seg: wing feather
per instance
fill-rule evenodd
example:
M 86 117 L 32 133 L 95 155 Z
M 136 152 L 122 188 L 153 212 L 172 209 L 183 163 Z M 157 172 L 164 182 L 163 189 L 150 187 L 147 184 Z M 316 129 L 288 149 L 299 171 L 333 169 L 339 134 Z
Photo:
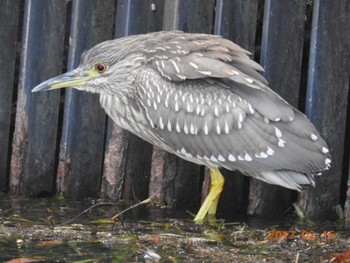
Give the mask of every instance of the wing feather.
M 313 140 L 311 134 L 319 137 L 318 133 L 305 117 L 290 106 L 295 114 L 295 120 L 284 121 L 283 119 L 266 122 L 266 116 L 253 108 L 255 104 L 248 106 L 248 102 L 233 92 L 235 88 L 227 89 L 205 80 L 178 82 L 164 81 L 160 75 L 155 75 L 152 69 L 147 69 L 141 74 L 150 75 L 148 89 L 154 89 L 148 94 L 156 94 L 156 89 L 161 89 L 163 94 L 159 100 L 156 95 L 151 99 L 150 104 L 145 101 L 150 99 L 145 96 L 137 98 L 142 102 L 146 115 L 155 125 L 152 131 L 167 145 L 163 148 L 188 160 L 205 165 L 223 167 L 233 170 L 237 169 L 247 173 L 258 173 L 263 171 L 286 170 L 311 174 L 322 170 L 326 167 L 325 160 L 329 156 L 321 151 L 322 147 L 327 147 L 323 139 Z M 169 94 L 169 101 L 176 101 L 165 106 L 165 94 Z M 166 126 L 169 121 L 171 125 L 171 131 Z M 159 104 L 155 110 L 154 103 Z M 203 109 L 205 109 L 205 114 L 201 115 Z M 141 79 L 148 79 L 144 75 Z M 301 130 L 305 126 L 307 131 Z M 199 112 L 195 109 L 199 107 Z

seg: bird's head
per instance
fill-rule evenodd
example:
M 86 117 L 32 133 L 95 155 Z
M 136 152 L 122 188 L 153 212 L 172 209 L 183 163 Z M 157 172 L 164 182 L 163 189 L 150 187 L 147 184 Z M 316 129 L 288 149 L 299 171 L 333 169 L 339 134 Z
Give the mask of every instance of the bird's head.
M 80 64 L 76 69 L 50 79 L 40 84 L 33 89 L 32 92 L 51 90 L 70 87 L 89 92 L 103 94 L 110 94 L 117 95 L 123 92 L 128 92 L 135 78 L 137 70 L 143 62 L 144 60 L 142 53 L 138 52 L 139 48 L 131 46 L 134 43 L 125 43 L 125 39 L 118 39 L 103 42 L 86 51 L 82 54 Z

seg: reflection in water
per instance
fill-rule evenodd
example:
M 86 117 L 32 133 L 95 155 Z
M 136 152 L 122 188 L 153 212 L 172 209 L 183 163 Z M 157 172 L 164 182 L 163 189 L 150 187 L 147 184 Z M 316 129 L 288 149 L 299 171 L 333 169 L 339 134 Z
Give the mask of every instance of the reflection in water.
M 199 225 L 193 223 L 190 213 L 175 209 L 165 208 L 149 205 L 140 206 L 123 214 L 116 223 L 109 219 L 132 204 L 121 204 L 115 206 L 107 201 L 100 205 L 95 205 L 102 201 L 91 199 L 80 201 L 66 200 L 60 197 L 30 199 L 22 197 L 10 197 L 3 194 L 0 198 L 0 262 L 21 258 L 39 261 L 46 261 L 67 262 L 84 260 L 84 262 L 135 262 L 154 261 L 150 255 L 157 255 L 161 257 L 161 262 L 181 262 L 190 260 L 210 262 L 219 260 L 225 262 L 253 262 L 262 261 L 279 262 L 283 259 L 294 261 L 297 255 L 300 262 L 307 259 L 313 262 L 320 262 L 320 250 L 324 259 L 330 259 L 335 252 L 346 251 L 350 245 L 350 231 L 345 224 L 328 222 L 316 223 L 306 221 L 300 222 L 294 218 L 290 217 L 276 219 L 264 219 L 256 217 L 239 217 L 223 220 L 217 220 L 209 224 Z M 330 230 L 334 235 L 334 239 L 330 241 Z M 86 212 L 76 218 L 82 211 Z M 311 240 L 311 230 L 314 234 Z M 89 210 L 91 206 L 95 207 Z

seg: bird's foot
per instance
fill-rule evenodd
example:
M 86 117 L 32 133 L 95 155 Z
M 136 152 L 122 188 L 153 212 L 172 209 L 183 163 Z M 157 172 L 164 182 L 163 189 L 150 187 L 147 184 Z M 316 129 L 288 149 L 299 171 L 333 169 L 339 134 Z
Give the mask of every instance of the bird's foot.
M 215 216 L 218 204 L 219 198 L 223 188 L 224 182 L 224 178 L 223 176 L 217 168 L 210 168 L 211 184 L 210 190 L 209 193 L 205 199 L 199 211 L 194 219 L 194 221 L 198 223 L 203 221 L 207 213 L 210 217 L 215 218 Z

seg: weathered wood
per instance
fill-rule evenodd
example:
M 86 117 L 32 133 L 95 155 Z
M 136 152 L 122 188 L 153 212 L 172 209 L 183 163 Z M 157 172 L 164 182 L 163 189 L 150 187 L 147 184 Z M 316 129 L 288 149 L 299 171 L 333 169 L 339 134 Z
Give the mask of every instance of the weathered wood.
M 344 211 L 345 217 L 348 223 L 349 221 L 350 223 L 350 155 L 349 155 L 348 160 L 348 167 L 347 190 L 345 196 L 345 200 Z M 349 151 L 348 153 L 349 154 Z
M 153 152 L 152 167 L 152 172 L 150 186 L 150 195 L 151 197 L 156 191 L 161 191 L 158 198 L 160 198 L 159 202 L 164 202 L 168 205 L 173 207 L 190 208 L 198 206 L 200 199 L 200 186 L 202 179 L 199 166 L 188 162 L 167 153 L 163 154 L 159 148 L 154 148 Z M 175 0 L 165 0 L 163 30 L 171 30 L 178 29 L 187 32 L 197 32 L 212 33 L 213 10 L 215 1 L 211 0 L 202 1 L 198 0 L 193 1 Z M 161 190 L 156 189 L 159 185 L 161 180 L 162 188 Z
M 7 70 L 0 70 L 0 143 L 1 147 L 0 162 L 0 191 L 7 191 L 8 187 L 8 166 L 10 158 L 9 157 L 9 137 L 11 118 L 12 97 L 14 84 L 15 66 L 16 59 L 17 37 L 19 17 L 20 0 L 1 0 L 0 3 L 0 39 L 5 41 L 0 41 L 0 68 Z
M 48 0 L 0 0 L 0 40 L 0 50 L 1 64 L 5 70 L 0 71 L 0 191 L 5 191 L 9 188 L 11 192 L 35 196 L 55 193 L 55 179 L 58 162 L 58 191 L 70 197 L 97 196 L 99 189 L 102 197 L 134 199 L 143 199 L 156 193 L 154 200 L 184 209 L 199 206 L 201 193 L 206 194 L 210 181 L 206 170 L 155 148 L 116 126 L 109 120 L 107 124 L 106 139 L 104 143 L 105 115 L 97 100 L 97 96 L 67 89 L 63 130 L 58 125 L 59 91 L 31 94 L 31 89 L 39 83 L 61 72 L 64 55 L 64 38 L 70 45 L 68 69 L 73 69 L 78 63 L 82 50 L 113 36 L 114 27 L 116 37 L 159 30 L 179 29 L 190 32 L 216 33 L 225 36 L 258 55 L 260 47 L 260 29 L 255 35 L 256 25 L 260 26 L 261 16 L 256 14 L 262 2 L 257 0 L 195 0 L 191 1 L 181 0 L 82 0 L 76 1 Z M 304 47 L 305 54 L 303 66 L 309 66 L 308 76 L 307 113 L 328 142 L 333 157 L 332 169 L 317 179 L 315 190 L 311 188 L 300 196 L 300 204 L 308 216 L 322 218 L 333 214 L 332 207 L 347 200 L 345 210 L 349 216 L 350 201 L 345 192 L 347 187 L 346 158 L 348 143 L 345 124 L 347 119 L 349 88 L 350 0 L 339 0 L 336 5 L 331 0 L 299 1 L 295 0 L 286 2 L 266 0 L 262 45 L 261 62 L 266 69 L 265 75 L 273 88 L 295 106 L 303 106 L 303 91 L 299 92 L 300 62 L 303 41 L 309 41 L 309 32 L 304 33 L 305 6 L 314 6 L 311 44 L 309 65 L 307 61 L 308 45 Z M 280 214 L 297 196 L 282 188 L 251 182 L 249 213 L 264 215 Z M 248 178 L 223 170 L 227 182 L 219 204 L 219 214 L 239 214 L 245 212 L 248 200 L 247 193 L 249 186 Z M 15 68 L 17 32 L 23 28 L 18 101 L 14 104 L 12 99 Z M 11 134 L 11 109 L 17 105 L 15 131 L 12 144 L 13 156 L 8 156 Z M 19 17 L 22 7 L 25 11 L 23 25 L 18 25 Z M 58 157 L 57 142 L 61 138 L 61 151 Z M 103 168 L 102 188 L 100 188 L 100 176 Z M 106 150 L 103 167 L 103 146 Z M 70 37 L 67 28 L 72 24 Z M 73 13 L 65 14 L 73 7 Z M 307 78 L 305 70 L 303 80 Z
M 350 15 L 350 1 L 346 0 L 338 1 L 336 5 L 332 0 L 315 0 L 314 5 L 312 30 L 310 50 L 309 71 L 306 105 L 306 113 L 328 143 L 332 157 L 332 166 L 330 170 L 326 172 L 321 176 L 316 178 L 316 187 L 302 193 L 300 203 L 306 214 L 311 218 L 320 220 L 331 217 L 334 213 L 332 209 L 340 202 L 341 181 L 343 168 L 343 159 L 347 108 L 349 89 L 349 67 Z
M 101 197 L 108 197 L 114 200 L 121 199 L 134 199 L 139 200 L 147 198 L 149 193 L 148 186 L 150 179 L 152 148 L 150 144 L 144 141 L 127 131 L 122 130 L 121 128 L 113 124 L 112 120 L 108 119 L 106 147 L 101 193 Z M 117 6 L 115 35 L 115 38 L 136 34 L 144 33 L 161 30 L 163 11 L 163 1 L 159 0 L 154 1 L 148 0 L 123 0 L 117 2 Z
M 216 4 L 216 12 L 214 33 L 225 37 L 233 41 L 254 54 L 255 44 L 256 25 L 258 8 L 258 0 L 219 0 Z M 248 206 L 249 178 L 236 171 L 235 172 L 224 170 L 222 172 L 225 177 L 225 185 L 219 202 L 218 213 L 222 212 L 229 215 L 245 214 Z
M 255 47 L 256 23 L 257 19 L 258 7 L 259 0 L 218 0 L 216 4 L 215 26 L 214 31 L 215 34 L 221 35 L 231 40 L 249 51 L 254 55 Z
M 66 14 L 66 5 L 64 1 L 58 0 L 49 1 L 43 0 L 32 1 L 28 0 L 25 4 L 25 9 L 23 25 L 22 47 L 17 106 L 15 130 L 13 139 L 10 181 L 10 192 L 15 193 L 21 193 L 30 196 L 36 196 L 53 193 L 53 185 L 56 168 L 55 163 L 59 97 L 59 91 L 36 94 L 31 93 L 31 89 L 41 82 L 60 73 L 62 63 L 64 34 Z
M 60 147 L 60 156 L 57 181 L 58 191 L 68 197 L 75 198 L 99 195 L 103 155 L 105 120 L 105 114 L 99 104 L 98 96 L 94 94 L 86 93 L 71 89 L 67 89 L 66 94 L 64 112 L 64 117 L 61 142 Z M 68 70 L 71 70 L 78 66 L 82 52 L 100 42 L 109 39 L 113 38 L 113 29 L 114 9 L 115 7 L 114 0 L 97 1 L 93 0 L 77 0 L 72 2 L 72 7 L 68 62 Z
M 293 0 L 284 2 L 280 1 L 267 0 L 265 3 L 262 40 L 261 55 L 261 64 L 265 70 L 264 75 L 269 83 L 270 87 L 295 107 L 298 107 L 299 89 L 302 59 L 306 8 L 306 1 Z M 280 215 L 290 207 L 292 202 L 292 191 L 281 187 L 267 184 L 252 178 L 250 186 L 250 192 L 248 213 L 253 214 L 269 216 Z

